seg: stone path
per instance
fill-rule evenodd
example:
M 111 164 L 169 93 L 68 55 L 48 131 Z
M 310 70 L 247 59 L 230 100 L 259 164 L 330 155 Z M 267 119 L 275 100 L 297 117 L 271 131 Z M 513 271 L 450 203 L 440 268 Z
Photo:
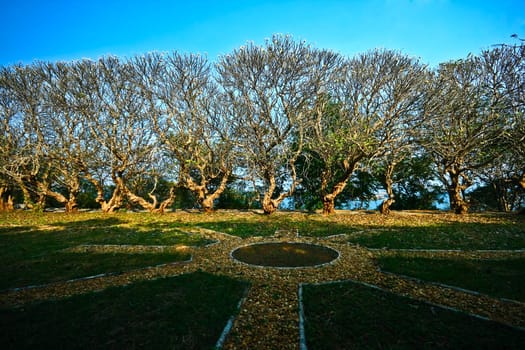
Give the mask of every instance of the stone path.
M 512 302 L 490 298 L 484 295 L 476 294 L 380 272 L 374 264 L 372 257 L 386 253 L 382 251 L 372 251 L 346 243 L 345 235 L 326 239 L 299 237 L 294 234 L 280 234 L 275 237 L 256 237 L 242 239 L 209 230 L 201 229 L 193 232 L 218 241 L 206 247 L 196 248 L 188 247 L 193 257 L 191 262 L 178 263 L 126 272 L 126 273 L 52 284 L 41 287 L 13 290 L 0 294 L 0 305 L 18 304 L 39 299 L 59 298 L 88 291 L 100 290 L 109 286 L 130 284 L 136 281 L 183 274 L 199 270 L 251 281 L 251 286 L 223 346 L 226 349 L 299 349 L 299 338 L 298 285 L 304 283 L 319 283 L 349 280 L 370 284 L 396 293 L 432 303 L 453 308 L 515 326 L 525 327 L 525 303 Z M 240 246 L 258 242 L 280 242 L 278 241 L 312 243 L 324 245 L 339 251 L 340 257 L 332 263 L 319 267 L 288 269 L 255 267 L 233 260 L 230 255 L 231 251 Z M 525 252 L 515 252 L 520 256 L 525 256 Z M 425 254 L 419 250 L 418 255 Z

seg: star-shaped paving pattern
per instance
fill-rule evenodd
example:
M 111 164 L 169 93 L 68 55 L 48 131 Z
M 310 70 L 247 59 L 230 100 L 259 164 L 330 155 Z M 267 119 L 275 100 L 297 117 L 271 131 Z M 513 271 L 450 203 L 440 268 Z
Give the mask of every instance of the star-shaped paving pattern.
M 373 251 L 347 243 L 345 235 L 325 238 L 316 238 L 300 236 L 294 232 L 277 234 L 272 237 L 254 237 L 243 239 L 207 229 L 196 229 L 190 233 L 202 235 L 216 242 L 205 247 L 188 247 L 192 255 L 191 261 L 135 270 L 116 275 L 108 275 L 51 284 L 34 288 L 23 288 L 3 293 L 0 297 L 1 304 L 16 304 L 39 299 L 59 298 L 90 291 L 99 290 L 116 285 L 125 285 L 137 281 L 189 273 L 199 270 L 214 274 L 223 275 L 249 281 L 251 285 L 229 332 L 222 346 L 226 349 L 298 349 L 300 342 L 298 289 L 301 284 L 351 280 L 376 286 L 383 289 L 435 304 L 442 305 L 516 326 L 525 327 L 525 304 L 495 299 L 479 294 L 469 293 L 461 290 L 415 280 L 379 271 L 374 263 L 374 256 L 393 252 L 391 251 Z M 234 260 L 230 253 L 240 246 L 260 242 L 301 242 L 326 246 L 339 251 L 339 257 L 331 263 L 316 267 L 293 268 L 289 269 L 253 266 Z M 432 254 L 434 256 L 440 252 L 414 251 L 418 255 Z M 472 253 L 464 252 L 442 252 L 441 254 L 467 255 Z

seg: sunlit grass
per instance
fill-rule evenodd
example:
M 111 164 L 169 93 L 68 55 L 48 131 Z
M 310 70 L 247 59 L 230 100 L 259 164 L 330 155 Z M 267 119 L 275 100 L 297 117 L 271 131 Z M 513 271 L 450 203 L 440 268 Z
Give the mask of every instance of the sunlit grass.
M 64 255 L 63 251 L 81 245 L 152 245 L 175 246 L 182 245 L 201 246 L 212 242 L 203 236 L 188 232 L 203 228 L 241 237 L 270 236 L 282 230 L 305 236 L 325 237 L 335 235 L 346 234 L 349 242 L 372 248 L 491 249 L 525 249 L 525 222 L 522 217 L 515 215 L 476 214 L 461 216 L 436 212 L 396 213 L 386 216 L 371 212 L 340 212 L 334 216 L 297 212 L 279 212 L 269 216 L 247 211 L 220 211 L 209 214 L 181 211 L 162 215 L 146 213 L 127 213 L 103 214 L 98 212 L 73 214 L 24 212 L 18 211 L 13 213 L 0 213 L 0 270 L 3 276 L 1 288 L 18 287 L 25 283 L 32 284 L 123 270 L 186 259 L 187 255 L 173 256 L 128 254 L 120 256 L 100 255 L 89 264 L 89 254 Z
M 437 212 L 394 213 L 386 216 L 371 212 L 339 212 L 334 216 L 297 212 L 279 212 L 269 216 L 247 211 L 220 211 L 209 214 L 179 211 L 162 215 L 145 213 L 82 213 L 76 214 L 19 212 L 0 214 L 0 259 L 1 289 L 53 282 L 103 273 L 113 273 L 187 259 L 189 255 L 182 250 L 135 252 L 72 252 L 78 247 L 93 245 L 168 246 L 204 246 L 212 241 L 197 232 L 204 228 L 240 237 L 271 236 L 280 230 L 318 238 L 344 234 L 350 243 L 372 248 L 495 250 L 525 249 L 525 221 L 522 216 L 499 214 L 474 214 L 463 216 Z M 12 319 L 20 330 L 11 332 L 18 339 L 6 338 L 1 344 L 14 344 L 11 348 L 31 348 L 35 341 L 55 348 L 58 341 L 75 348 L 68 334 L 87 332 L 79 347 L 91 347 L 95 338 L 106 339 L 107 347 L 132 347 L 165 348 L 180 343 L 182 348 L 210 348 L 211 340 L 202 343 L 194 340 L 207 314 L 200 311 L 191 316 L 200 301 L 180 292 L 180 288 L 202 289 L 218 300 L 222 297 L 213 294 L 214 282 L 205 282 L 215 279 L 197 274 L 176 280 L 176 286 L 165 280 L 158 285 L 142 282 L 110 290 L 109 295 L 96 293 L 65 300 L 25 306 L 20 309 L 2 310 L 2 323 Z M 511 349 L 524 336 L 494 324 L 477 323 L 464 315 L 450 315 L 411 300 L 358 288 L 352 284 L 345 284 L 333 290 L 326 286 L 305 288 L 306 311 L 310 312 L 307 339 L 316 345 L 310 348 L 342 348 L 362 344 L 373 348 L 385 345 L 403 348 L 438 347 L 453 348 L 466 346 L 463 340 L 478 337 L 477 329 L 481 330 L 481 340 L 472 342 L 476 347 L 490 337 Z M 475 290 L 492 295 L 521 300 L 518 295 L 523 295 L 523 258 L 511 263 L 472 261 L 466 264 L 435 259 L 413 262 L 418 267 L 412 271 L 405 266 L 413 263 L 402 260 L 382 267 L 395 272 Z M 509 285 L 502 295 L 488 290 L 478 281 L 473 285 L 459 284 L 469 276 L 483 276 L 487 285 Z M 112 309 L 107 322 L 94 312 L 115 301 L 115 293 L 121 295 L 121 306 Z M 168 310 L 186 320 L 181 322 L 175 318 L 157 323 L 156 302 L 160 304 L 159 313 Z M 101 329 L 85 331 L 81 313 L 101 322 Z M 135 311 L 139 318 L 151 321 L 157 332 L 128 312 L 142 303 L 149 306 Z M 455 270 L 454 279 L 445 279 L 443 271 Z M 139 302 L 129 291 L 136 287 L 140 289 Z M 142 334 L 129 337 L 131 344 L 120 337 L 131 332 Z M 167 306 L 156 299 L 156 294 L 167 299 Z M 182 328 L 173 332 L 173 324 L 180 324 Z M 203 283 L 195 286 L 191 280 L 195 278 Z M 70 319 L 80 326 L 64 324 Z M 30 319 L 36 328 L 24 325 Z M 180 294 L 178 303 L 170 300 Z M 53 330 L 49 333 L 41 330 L 46 327 Z M 135 327 L 143 327 L 145 331 L 135 331 Z M 448 323 L 457 330 L 450 332 Z M 152 305 L 144 302 L 152 297 Z M 103 322 L 115 323 L 114 328 Z M 90 305 L 87 311 L 82 304 Z M 124 342 L 115 344 L 112 339 Z M 499 344 L 487 340 L 487 344 Z
M 105 273 L 115 273 L 150 266 L 187 260 L 192 256 L 188 253 L 173 251 L 146 252 L 135 251 L 127 253 L 109 251 L 102 254 L 84 253 L 69 253 L 68 250 L 83 245 L 117 245 L 146 246 L 157 245 L 169 247 L 186 246 L 198 246 L 207 244 L 212 241 L 201 236 L 181 231 L 176 221 L 166 223 L 161 221 L 161 217 L 144 214 L 127 214 L 105 215 L 98 213 L 83 213 L 76 215 L 49 213 L 18 212 L 0 215 L 0 271 L 2 275 L 0 289 L 19 287 L 29 285 L 42 284 Z

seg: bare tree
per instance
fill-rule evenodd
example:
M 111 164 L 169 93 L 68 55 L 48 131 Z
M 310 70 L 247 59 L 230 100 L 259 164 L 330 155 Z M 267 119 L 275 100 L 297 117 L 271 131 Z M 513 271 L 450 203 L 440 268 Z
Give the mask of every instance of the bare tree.
M 340 80 L 334 79 L 324 108 L 318 108 L 308 140 L 308 148 L 321 167 L 320 194 L 323 204 L 323 213 L 328 214 L 333 213 L 335 208 L 335 199 L 344 189 L 355 170 L 366 162 L 383 155 L 387 161 L 385 179 L 387 190 L 391 192 L 390 199 L 385 205 L 385 213 L 393 199 L 391 174 L 402 153 L 402 149 L 408 140 L 410 124 L 417 114 L 418 105 L 422 95 L 419 88 L 424 80 L 425 67 L 413 59 L 392 51 L 378 50 L 356 56 L 345 63 L 338 74 Z
M 494 147 L 494 159 L 486 166 L 480 169 L 478 174 L 483 184 L 491 188 L 497 202 L 498 209 L 502 211 L 510 211 L 518 209 L 522 203 L 523 194 L 525 190 L 525 45 L 522 41 L 521 45 L 500 45 L 490 50 L 483 51 L 482 55 L 491 83 L 486 85 L 490 86 L 489 93 L 492 97 L 494 111 L 502 116 L 502 133 Z
M 10 163 L 17 150 L 19 137 L 18 138 L 16 123 L 17 106 L 11 97 L 5 79 L 9 79 L 9 73 L 5 68 L 0 73 L 0 211 L 9 211 L 14 209 L 13 197 L 12 190 L 13 192 L 14 182 L 10 175 Z
M 513 113 L 515 108 L 511 93 L 517 89 L 516 82 L 519 76 L 517 66 L 524 61 L 515 60 L 506 47 L 484 51 L 480 56 L 469 56 L 467 59 L 441 64 L 432 85 L 432 96 L 426 105 L 427 121 L 424 138 L 424 146 L 433 157 L 440 172 L 441 180 L 447 189 L 452 210 L 460 215 L 468 212 L 469 204 L 464 193 L 474 182 L 481 169 L 491 164 L 499 156 L 498 145 L 501 141 L 509 119 L 514 120 L 520 116 Z
M 114 190 L 110 199 L 105 197 L 106 185 L 111 175 L 107 161 L 107 152 L 103 145 L 93 133 L 97 134 L 96 121 L 102 112 L 103 105 L 101 92 L 99 87 L 100 83 L 98 63 L 90 60 L 76 61 L 70 65 L 68 100 L 63 102 L 68 105 L 74 124 L 74 136 L 79 138 L 73 143 L 74 147 L 73 155 L 72 162 L 82 176 L 96 188 L 97 194 L 96 200 L 105 213 L 119 208 L 122 204 L 122 195 L 120 190 Z
M 514 126 L 513 130 L 509 136 L 509 143 L 513 159 L 512 164 L 517 167 L 512 173 L 510 178 L 515 180 L 524 191 L 525 189 L 525 122 L 525 113 L 521 112 L 516 118 L 521 118 Z
M 504 74 L 505 80 L 503 87 L 506 100 L 505 107 L 508 115 L 506 128 L 503 139 L 507 149 L 512 159 L 511 164 L 516 169 L 512 171 L 510 178 L 514 181 L 525 191 L 525 44 L 523 39 L 521 39 L 521 45 L 509 46 L 500 48 L 501 53 L 500 55 L 506 57 L 506 70 Z
M 42 209 L 45 205 L 46 194 L 50 186 L 53 170 L 45 152 L 44 147 L 46 141 L 45 124 L 44 120 L 46 115 L 43 100 L 43 91 L 44 79 L 41 70 L 34 66 L 27 66 L 17 65 L 3 69 L 1 85 L 12 106 L 10 111 L 17 111 L 10 117 L 12 136 L 11 143 L 6 146 L 10 149 L 4 154 L 10 156 L 3 164 L 2 172 L 13 180 L 21 190 L 24 196 L 24 203 L 29 208 L 37 207 Z
M 236 140 L 241 151 L 246 174 L 253 182 L 255 187 L 262 186 L 262 209 L 267 214 L 273 213 L 284 199 L 291 196 L 300 180 L 297 175 L 295 163 L 303 148 L 303 136 L 307 113 L 316 105 L 315 100 L 322 94 L 328 73 L 337 62 L 338 56 L 330 52 L 313 49 L 302 42 L 295 42 L 288 36 L 275 36 L 262 47 L 250 43 L 228 55 L 222 56 L 217 66 L 220 83 L 234 109 L 234 114 L 230 120 L 236 131 Z
M 77 198 L 80 191 L 81 173 L 82 169 L 79 165 L 85 155 L 85 145 L 88 141 L 84 121 L 79 115 L 74 112 L 72 97 L 73 90 L 70 85 L 73 81 L 71 76 L 72 72 L 71 65 L 63 63 L 49 63 L 38 66 L 44 78 L 44 84 L 43 93 L 45 117 L 42 127 L 45 135 L 42 147 L 48 161 L 53 170 L 53 176 L 51 185 L 42 188 L 46 196 L 50 197 L 65 205 L 65 212 L 76 212 L 78 208 Z
M 390 211 L 390 207 L 395 201 L 393 176 L 398 164 L 415 151 L 418 132 L 421 128 L 423 116 L 422 107 L 425 95 L 424 84 L 429 80 L 429 74 L 425 66 L 420 64 L 416 60 L 400 54 L 393 54 L 390 58 L 390 69 L 386 72 L 387 84 L 382 88 L 380 93 L 384 99 L 375 113 L 381 113 L 386 122 L 384 127 L 379 130 L 380 137 L 384 140 L 385 146 L 383 152 L 379 156 L 378 162 L 383 170 L 381 178 L 388 197 L 380 204 L 380 212 L 387 215 Z
M 86 74 L 89 81 L 88 85 L 84 85 L 89 102 L 85 111 L 94 113 L 86 116 L 92 142 L 99 144 L 98 155 L 99 160 L 98 164 L 99 178 L 90 172 L 84 175 L 94 184 L 98 192 L 98 200 L 104 212 L 111 212 L 121 207 L 126 196 L 132 201 L 136 200 L 126 184 L 135 176 L 144 176 L 153 162 L 156 149 L 151 120 L 145 110 L 143 98 L 130 77 L 133 70 L 128 62 L 123 62 L 114 57 L 107 57 L 98 61 L 93 72 Z M 109 174 L 114 189 L 110 199 L 104 197 L 104 174 Z M 147 203 L 140 203 L 148 208 Z
M 178 180 L 180 186 L 187 188 L 194 193 L 201 208 L 208 213 L 213 209 L 214 202 L 224 190 L 233 167 L 231 131 L 222 116 L 224 111 L 217 87 L 211 74 L 210 65 L 205 57 L 198 55 L 185 55 L 174 52 L 168 55 L 148 57 L 150 67 L 155 60 L 155 66 L 160 65 L 162 69 L 156 69 L 157 74 L 149 74 L 156 78 L 153 82 L 142 84 L 152 86 L 145 89 L 151 91 L 149 102 L 154 116 L 155 132 L 167 156 L 171 161 L 172 177 Z M 143 66 L 147 63 L 143 61 Z

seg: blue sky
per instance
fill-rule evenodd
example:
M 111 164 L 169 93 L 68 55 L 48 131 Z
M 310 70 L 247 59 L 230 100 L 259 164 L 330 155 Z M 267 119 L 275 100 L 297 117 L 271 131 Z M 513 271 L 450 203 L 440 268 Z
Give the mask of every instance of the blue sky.
M 289 34 L 298 40 L 305 40 L 315 47 L 330 49 L 349 56 L 375 48 L 385 48 L 399 50 L 411 56 L 420 57 L 422 62 L 435 66 L 440 62 L 464 57 L 470 52 L 474 53 L 498 43 L 517 43 L 510 37 L 513 33 L 525 38 L 525 0 L 476 1 L 444 0 L 384 0 L 356 1 L 348 0 L 216 1 L 209 0 L 193 1 L 79 0 L 49 1 L 0 0 L 0 67 L 16 63 L 30 63 L 35 60 L 55 61 L 87 58 L 96 59 L 101 56 L 110 54 L 125 57 L 152 51 L 177 51 L 207 54 L 213 62 L 220 55 L 228 53 L 249 41 L 259 44 L 276 33 Z

